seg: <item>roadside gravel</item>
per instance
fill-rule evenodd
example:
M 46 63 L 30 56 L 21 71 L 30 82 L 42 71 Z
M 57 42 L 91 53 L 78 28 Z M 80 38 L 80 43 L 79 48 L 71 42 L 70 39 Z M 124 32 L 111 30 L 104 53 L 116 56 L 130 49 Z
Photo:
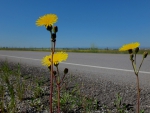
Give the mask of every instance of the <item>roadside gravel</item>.
M 133 110 L 135 111 L 131 111 L 128 113 L 135 113 L 136 111 L 136 97 L 137 99 L 136 92 L 136 84 L 130 85 L 129 84 L 121 83 L 118 80 L 118 84 L 116 81 L 115 83 L 108 79 L 106 78 L 108 77 L 103 78 L 103 76 L 98 76 L 96 80 L 95 77 L 98 75 L 94 75 L 91 73 L 85 73 L 89 75 L 87 77 L 84 72 L 80 72 L 75 70 L 76 71 L 69 71 L 68 75 L 66 76 L 72 76 L 76 78 L 70 85 L 70 86 L 73 85 L 78 84 L 82 85 L 81 90 L 82 93 L 88 97 L 92 97 L 98 100 L 100 106 L 106 105 L 108 109 L 109 109 L 113 112 L 111 113 L 116 113 L 116 111 L 114 109 L 114 102 L 116 99 L 117 92 L 118 94 L 119 92 L 122 98 L 122 104 L 124 103 L 128 104 L 133 105 Z M 21 64 L 21 70 L 22 76 L 32 76 L 41 77 L 43 76 L 47 78 L 46 82 L 47 81 L 49 81 L 49 73 L 48 69 L 43 68 L 39 67 L 32 67 L 28 65 Z M 150 88 L 146 87 L 141 87 L 141 109 L 144 109 L 145 113 L 150 113 Z M 28 110 L 28 113 L 36 113 L 36 111 L 32 110 L 29 106 L 23 107 L 23 104 L 19 106 L 22 106 L 21 111 L 24 107 L 24 111 L 25 109 L 29 109 L 25 111 L 27 112 Z M 49 98 L 49 95 L 43 97 L 45 101 L 44 101 L 46 106 L 48 106 L 48 101 L 45 100 Z M 8 63 L 12 70 L 15 66 L 16 68 L 16 64 L 12 63 Z M 49 85 L 48 83 L 46 88 L 45 86 L 45 88 L 48 93 L 49 89 L 48 87 Z M 104 113 L 106 112 L 98 111 L 94 113 Z M 0 66 L 1 68 L 1 64 L 4 62 L 0 62 Z M 43 113 L 46 113 L 46 111 L 43 111 Z M 59 69 L 62 70 L 64 69 Z

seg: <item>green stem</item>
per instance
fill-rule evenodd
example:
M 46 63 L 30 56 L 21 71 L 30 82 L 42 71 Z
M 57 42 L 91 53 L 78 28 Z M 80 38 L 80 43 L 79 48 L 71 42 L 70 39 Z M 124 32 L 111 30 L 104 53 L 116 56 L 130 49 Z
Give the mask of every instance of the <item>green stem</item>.
M 63 83 L 64 79 L 66 74 L 64 74 L 60 82 L 61 83 L 59 84 Z M 63 85 L 64 84 L 62 84 L 62 85 Z
M 140 65 L 137 73 L 139 73 L 139 71 L 143 63 L 144 59 L 143 57 L 141 64 Z
M 60 113 L 60 78 L 58 66 L 57 67 L 58 78 L 57 81 L 57 89 L 58 93 L 57 97 L 58 101 L 57 106 L 58 104 L 58 109 L 57 113 Z
M 137 98 L 137 113 L 140 113 L 140 92 L 139 79 L 138 74 L 141 67 L 143 63 L 144 59 L 145 58 L 143 58 L 138 70 L 136 75 L 137 79 L 137 95 L 138 93 Z
M 137 72 L 136 65 L 133 60 L 132 62 L 132 67 L 133 65 L 134 72 L 137 78 L 137 113 L 140 113 L 140 93 L 139 80 L 138 74 L 139 70 Z M 141 67 L 142 63 L 141 63 L 140 67 Z M 143 60 L 141 61 L 143 62 Z M 140 69 L 141 68 L 139 68 L 139 69 Z
M 54 42 L 54 49 L 56 45 L 56 42 Z M 54 51 L 55 53 L 55 48 Z
M 52 57 L 51 62 L 51 68 L 50 81 L 50 113 L 53 113 L 52 103 L 53 89 L 53 58 L 54 50 L 55 50 L 53 42 L 51 40 L 51 53 Z M 52 32 L 50 32 L 51 34 L 52 36 Z
M 58 78 L 60 82 L 59 70 L 57 65 L 57 68 Z
M 60 84 L 57 84 L 58 96 L 57 94 L 58 101 L 57 105 L 58 103 L 58 109 L 57 113 L 60 113 Z
M 136 52 L 135 54 L 135 60 L 134 61 L 136 66 Z
M 137 79 L 137 113 L 140 113 L 140 93 L 139 80 L 138 74 L 136 75 Z
M 137 72 L 136 66 L 134 62 L 134 61 L 130 61 L 132 62 L 132 66 L 135 74 L 136 76 Z

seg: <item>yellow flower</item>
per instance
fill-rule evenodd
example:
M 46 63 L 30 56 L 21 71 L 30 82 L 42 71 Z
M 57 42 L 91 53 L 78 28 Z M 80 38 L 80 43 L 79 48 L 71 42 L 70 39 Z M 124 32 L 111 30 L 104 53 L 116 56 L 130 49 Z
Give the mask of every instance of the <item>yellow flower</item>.
M 53 64 L 57 64 L 63 61 L 66 61 L 67 57 L 68 59 L 68 54 L 64 52 L 58 52 L 54 54 L 53 57 Z M 49 67 L 51 64 L 52 55 L 47 55 L 49 56 L 45 56 L 42 60 L 42 65 Z
M 136 43 L 131 43 L 123 45 L 119 50 L 120 51 L 126 51 L 134 49 L 140 46 L 140 43 L 138 42 L 134 42 Z
M 55 22 L 56 23 L 58 18 L 57 15 L 53 14 L 46 14 L 46 15 L 39 17 L 40 18 L 36 21 L 36 25 L 39 26 L 46 26 L 46 29 L 48 26 L 52 26 Z

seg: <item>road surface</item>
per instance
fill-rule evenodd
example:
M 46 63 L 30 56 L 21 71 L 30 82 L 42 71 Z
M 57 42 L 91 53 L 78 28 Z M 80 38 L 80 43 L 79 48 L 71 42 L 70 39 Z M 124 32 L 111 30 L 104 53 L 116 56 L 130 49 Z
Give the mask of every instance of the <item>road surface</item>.
M 134 74 L 130 59 L 128 54 L 111 54 L 91 53 L 70 53 L 72 52 L 68 53 L 68 60 L 67 58 L 66 62 L 63 62 L 59 65 L 61 69 L 68 68 L 70 73 L 77 73 L 84 74 L 84 75 L 96 80 L 99 76 L 99 78 L 107 79 L 107 80 L 119 83 L 134 84 L 136 83 L 136 77 Z M 43 52 L 23 51 L 8 51 L 0 50 L 0 60 L 5 60 L 13 62 L 21 63 L 33 66 L 43 67 L 41 64 L 41 60 L 45 55 L 49 55 L 49 52 Z M 140 84 L 145 86 L 148 87 L 150 86 L 150 57 L 148 56 L 144 61 L 139 74 L 140 80 Z M 137 66 L 138 68 L 142 59 L 142 55 L 137 55 Z

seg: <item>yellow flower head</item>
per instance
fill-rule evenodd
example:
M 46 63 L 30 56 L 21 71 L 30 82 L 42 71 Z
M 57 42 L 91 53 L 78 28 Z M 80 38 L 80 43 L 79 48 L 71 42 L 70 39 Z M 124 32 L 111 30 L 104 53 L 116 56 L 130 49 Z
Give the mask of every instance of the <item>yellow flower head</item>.
M 46 15 L 39 17 L 40 18 L 36 21 L 36 25 L 39 26 L 46 26 L 46 29 L 48 26 L 52 26 L 55 22 L 56 23 L 58 18 L 57 15 L 53 14 L 46 14 Z
M 68 59 L 68 54 L 64 52 L 58 52 L 54 54 L 53 57 L 53 64 L 57 64 L 63 61 L 66 61 L 67 57 Z M 52 55 L 47 55 L 49 56 L 45 56 L 42 60 L 42 65 L 49 67 L 51 64 Z
M 131 43 L 123 45 L 119 50 L 120 51 L 126 51 L 134 49 L 140 46 L 140 43 L 138 42 L 134 42 L 136 43 Z

